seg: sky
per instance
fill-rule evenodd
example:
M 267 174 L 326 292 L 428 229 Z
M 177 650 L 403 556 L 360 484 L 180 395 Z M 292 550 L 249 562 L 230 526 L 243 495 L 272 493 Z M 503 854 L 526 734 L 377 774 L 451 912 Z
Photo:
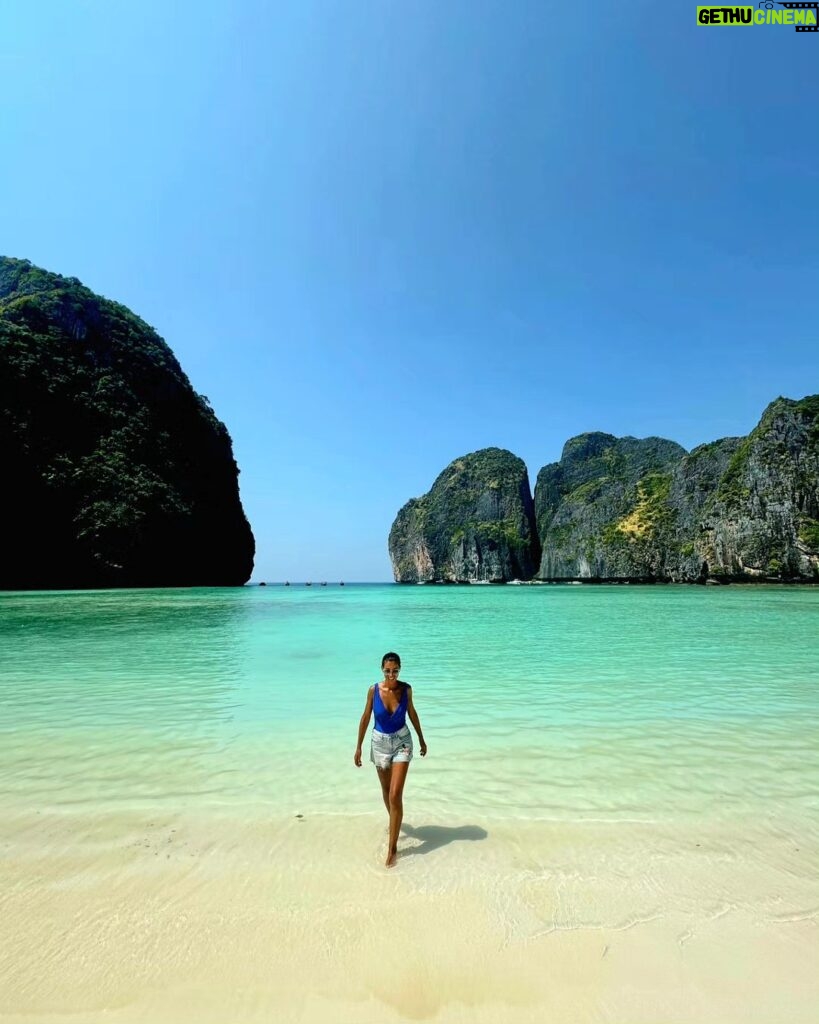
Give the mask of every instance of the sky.
M 400 506 L 424 492 L 453 458 L 487 446 L 507 447 L 527 463 L 532 487 L 541 466 L 559 459 L 565 440 L 585 431 L 670 438 L 687 447 L 752 430 L 770 400 L 819 392 L 819 36 L 784 27 L 698 27 L 695 2 L 580 4 L 420 0 L 162 1 L 9 0 L 0 10 L 0 252 L 69 276 L 134 310 L 166 339 L 198 393 L 206 395 L 232 436 L 243 503 L 258 546 L 252 580 L 389 580 L 388 531 Z

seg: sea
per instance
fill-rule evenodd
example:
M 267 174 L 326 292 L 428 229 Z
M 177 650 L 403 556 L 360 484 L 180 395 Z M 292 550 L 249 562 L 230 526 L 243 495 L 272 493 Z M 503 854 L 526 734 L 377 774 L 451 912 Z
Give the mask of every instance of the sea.
M 819 813 L 819 588 L 791 586 L 426 586 L 327 584 L 310 586 L 0 594 L 0 1017 L 11 1024 L 48 1024 L 69 1018 L 88 1024 L 320 1024 L 395 1024 L 428 1020 L 437 1024 L 657 1024 L 813 1024 L 819 1011 Z M 356 738 L 367 695 L 387 651 L 398 651 L 429 749 L 408 768 L 397 865 L 385 868 L 387 817 L 373 764 L 354 765 Z
M 381 806 L 367 742 L 362 769 L 352 763 L 359 720 L 385 651 L 398 651 L 428 745 L 427 758 L 414 757 L 405 792 L 406 803 L 433 820 L 647 821 L 750 818 L 771 828 L 819 828 L 819 588 L 792 586 L 415 586 L 384 584 L 316 584 L 215 589 L 2 593 L 0 602 L 0 810 L 176 808 L 229 811 L 232 815 L 362 814 Z

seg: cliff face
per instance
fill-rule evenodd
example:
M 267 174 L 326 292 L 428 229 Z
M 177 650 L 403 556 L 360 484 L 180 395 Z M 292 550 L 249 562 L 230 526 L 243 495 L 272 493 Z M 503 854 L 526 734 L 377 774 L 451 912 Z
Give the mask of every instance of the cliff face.
M 740 578 L 770 577 L 788 579 L 819 577 L 819 398 L 818 394 L 798 401 L 779 398 L 769 405 L 756 428 L 737 445 L 716 489 L 705 503 L 699 524 L 698 551 L 712 574 Z
M 658 438 L 638 439 L 627 437 L 619 439 L 605 433 L 590 433 L 571 439 L 566 443 L 559 463 L 546 466 L 539 474 L 535 492 L 535 503 L 542 553 L 538 576 L 542 578 L 609 577 L 653 576 L 661 569 L 661 557 L 646 544 L 623 545 L 608 528 L 635 507 L 642 509 L 644 519 L 653 523 L 658 519 L 658 505 L 667 487 L 669 470 L 684 454 L 684 449 L 673 442 Z
M 680 581 L 705 580 L 714 564 L 708 562 L 702 535 L 702 518 L 704 510 L 713 497 L 737 449 L 742 442 L 743 438 L 727 438 L 695 448 L 674 467 L 669 488 L 667 521 L 669 528 L 660 540 L 666 551 L 665 569 L 669 578 Z
M 817 450 L 819 396 L 797 402 L 779 398 L 766 410 L 759 424 L 747 438 L 728 438 L 698 447 L 689 454 L 672 442 L 649 439 L 645 441 L 594 434 L 568 441 L 560 463 L 545 467 L 539 474 L 535 502 L 542 547 L 539 578 L 619 578 L 694 581 L 712 577 L 731 579 L 814 579 L 819 572 L 819 497 L 819 454 Z
M 498 514 L 507 525 L 509 538 L 519 538 L 514 551 L 528 550 L 532 561 L 519 558 L 514 567 L 496 552 L 484 553 L 486 534 L 474 529 L 479 516 L 475 502 L 461 502 L 453 482 L 460 459 L 443 473 L 428 496 L 411 502 L 401 510 L 389 538 L 396 579 L 528 579 L 614 579 L 687 581 L 764 579 L 819 581 L 819 395 L 797 401 L 779 398 L 766 409 L 759 424 L 747 438 L 725 438 L 687 452 L 676 443 L 659 438 L 619 438 L 603 433 L 588 433 L 567 441 L 559 462 L 545 466 L 538 475 L 534 501 L 537 535 L 527 544 L 528 533 L 513 523 L 529 523 L 525 500 L 513 508 L 508 502 Z M 525 479 L 525 467 L 509 453 L 503 453 L 518 480 Z M 475 490 L 486 498 L 488 475 Z M 515 486 L 511 474 L 507 488 L 511 496 Z
M 396 581 L 405 582 L 530 579 L 537 567 L 539 552 L 532 500 L 526 468 L 523 461 L 504 449 L 489 448 L 456 459 L 438 476 L 429 492 L 421 498 L 410 500 L 400 511 L 389 534 L 389 550 Z
M 238 498 L 238 473 L 228 433 L 205 399 L 195 393 L 169 347 L 150 327 L 123 306 L 95 295 L 77 280 L 49 273 L 21 260 L 0 257 L 0 461 L 5 497 L 0 514 L 0 587 L 8 589 L 131 586 L 232 585 L 245 583 L 253 567 L 254 539 Z

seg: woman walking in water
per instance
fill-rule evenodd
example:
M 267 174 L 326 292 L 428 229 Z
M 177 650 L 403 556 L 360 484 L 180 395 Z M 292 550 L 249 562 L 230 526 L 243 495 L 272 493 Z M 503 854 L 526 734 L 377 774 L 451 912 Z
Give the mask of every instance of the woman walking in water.
M 382 659 L 383 682 L 374 684 L 368 691 L 364 712 L 360 720 L 357 745 L 353 761 L 359 768 L 362 764 L 362 745 L 373 711 L 375 715 L 375 727 L 372 734 L 370 759 L 376 766 L 384 801 L 389 817 L 389 836 L 386 866 L 391 868 L 397 860 L 397 843 L 403 815 L 403 790 L 410 761 L 413 755 L 412 736 L 405 722 L 408 715 L 418 737 L 421 756 L 426 756 L 427 750 L 419 719 L 413 703 L 411 686 L 398 680 L 401 664 L 399 655 L 389 651 Z

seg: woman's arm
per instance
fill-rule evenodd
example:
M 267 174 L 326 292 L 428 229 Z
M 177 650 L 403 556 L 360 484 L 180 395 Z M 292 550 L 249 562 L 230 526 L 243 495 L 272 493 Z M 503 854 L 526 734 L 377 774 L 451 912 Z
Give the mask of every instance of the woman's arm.
M 408 684 L 408 705 L 407 712 L 411 722 L 414 727 L 418 737 L 420 748 L 420 752 L 421 756 L 425 756 L 427 752 L 427 746 L 425 741 L 423 735 L 419 718 L 413 703 L 412 689 Z
M 372 712 L 374 686 L 369 688 L 364 711 L 360 719 L 357 744 L 354 756 L 354 762 L 357 767 L 362 766 L 362 746 L 365 734 L 368 727 Z

